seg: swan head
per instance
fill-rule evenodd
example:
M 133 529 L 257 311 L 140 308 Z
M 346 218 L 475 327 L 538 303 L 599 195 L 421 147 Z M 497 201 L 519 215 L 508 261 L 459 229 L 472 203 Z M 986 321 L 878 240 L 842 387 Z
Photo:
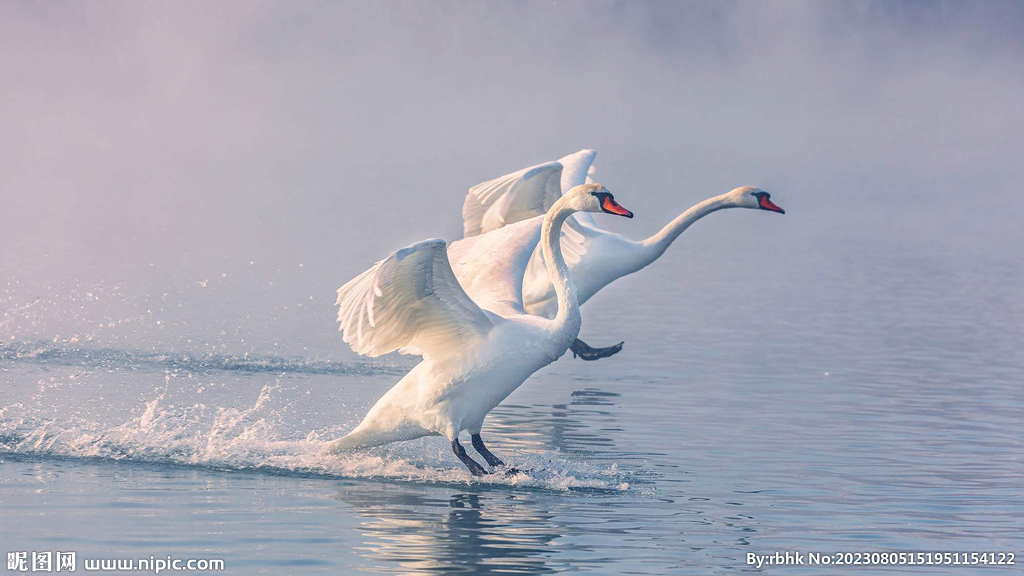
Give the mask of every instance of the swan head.
M 567 192 L 564 196 L 568 206 L 578 211 L 597 213 L 602 212 L 629 218 L 633 218 L 633 213 L 616 202 L 612 194 L 601 184 L 594 183 L 575 186 Z
M 773 203 L 770 199 L 770 194 L 756 187 L 744 186 L 733 190 L 726 194 L 731 197 L 736 206 L 748 208 L 765 210 L 785 214 L 785 210 Z

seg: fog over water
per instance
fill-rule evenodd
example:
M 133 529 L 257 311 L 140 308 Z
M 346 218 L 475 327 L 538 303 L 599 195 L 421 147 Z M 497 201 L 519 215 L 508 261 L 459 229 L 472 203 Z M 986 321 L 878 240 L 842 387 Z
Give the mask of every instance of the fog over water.
M 751 569 L 746 554 L 782 551 L 1018 551 L 1024 541 L 1024 298 L 1024 97 L 1024 3 L 990 2 L 26 2 L 0 2 L 0 515 L 1 551 L 76 550 L 84 558 L 223 558 L 229 573 L 386 572 L 721 574 Z M 623 352 L 594 364 L 566 356 L 535 374 L 489 415 L 482 431 L 488 446 L 522 474 L 472 477 L 443 438 L 431 437 L 338 456 L 326 453 L 418 359 L 414 357 L 357 358 L 341 340 L 335 321 L 335 289 L 399 247 L 424 239 L 461 236 L 461 204 L 470 185 L 584 148 L 597 149 L 596 176 L 636 218 L 595 215 L 600 225 L 642 239 L 698 201 L 745 184 L 763 187 L 786 212 L 719 211 L 690 228 L 653 266 L 609 285 L 583 307 L 582 338 L 597 347 L 625 340 Z M 919 573 L 917 567 L 885 566 L 880 572 Z
M 747 214 L 703 222 L 685 248 L 725 267 L 750 266 L 755 259 L 800 260 L 807 243 L 834 242 L 886 253 L 938 254 L 942 268 L 969 267 L 980 253 L 1018 262 L 1024 251 L 1022 179 L 1024 66 L 1024 8 L 1017 2 L 677 3 L 584 2 L 66 3 L 7 2 L 0 9 L 0 71 L 6 80 L 0 115 L 0 282 L 0 332 L 7 341 L 87 339 L 104 346 L 243 353 L 253 351 L 324 357 L 349 355 L 333 324 L 334 289 L 394 249 L 428 237 L 458 238 L 462 196 L 471 184 L 586 147 L 598 149 L 597 175 L 638 218 L 607 225 L 637 238 L 653 232 L 688 205 L 740 185 L 761 185 L 788 210 L 784 225 Z M 607 289 L 626 305 L 641 283 L 629 278 Z M 794 291 L 824 288 L 792 285 Z

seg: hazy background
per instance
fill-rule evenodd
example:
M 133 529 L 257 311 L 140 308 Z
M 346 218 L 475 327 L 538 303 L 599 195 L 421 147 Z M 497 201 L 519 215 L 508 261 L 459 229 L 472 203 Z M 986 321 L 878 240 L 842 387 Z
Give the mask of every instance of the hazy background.
M 457 569 L 621 573 L 736 573 L 748 551 L 1018 550 L 1024 539 L 1024 297 L 1024 43 L 1023 2 L 359 2 L 6 2 L 0 4 L 0 518 L 0 540 L 15 550 L 72 549 L 87 557 L 226 558 L 228 570 L 432 572 Z M 739 209 L 716 213 L 687 231 L 656 265 L 607 287 L 583 308 L 583 339 L 597 346 L 625 340 L 623 353 L 594 364 L 565 357 L 536 374 L 490 414 L 483 434 L 492 449 L 530 477 L 471 479 L 440 437 L 400 443 L 342 457 L 324 455 L 324 443 L 347 432 L 417 358 L 353 359 L 334 322 L 335 289 L 389 253 L 421 238 L 460 236 L 464 192 L 474 183 L 581 149 L 597 148 L 597 176 L 637 218 L 594 217 L 635 239 L 649 235 L 691 204 L 741 185 L 763 186 L 788 214 Z
M 677 2 L 369 2 L 43 3 L 10 1 L 0 4 L 0 310 L 3 341 L 89 341 L 104 346 L 245 353 L 251 351 L 318 357 L 349 355 L 333 324 L 334 289 L 394 249 L 428 237 L 458 238 L 464 190 L 480 181 L 586 147 L 598 149 L 598 177 L 638 218 L 609 224 L 639 239 L 700 199 L 743 185 L 760 185 L 788 210 L 784 220 L 753 213 L 708 218 L 665 257 L 669 267 L 695 257 L 710 264 L 698 273 L 741 279 L 744 267 L 802 259 L 806 246 L 819 243 L 907 257 L 937 272 L 923 277 L 938 282 L 980 261 L 1017 282 L 1024 250 L 1021 152 L 1024 148 L 1024 5 L 1018 2 Z M 778 293 L 808 294 L 842 285 L 783 275 L 767 282 Z M 634 277 L 615 284 L 602 296 L 628 306 L 642 281 Z M 996 282 L 988 290 L 1004 296 L 1022 287 Z M 601 307 L 591 306 L 585 318 L 600 319 Z

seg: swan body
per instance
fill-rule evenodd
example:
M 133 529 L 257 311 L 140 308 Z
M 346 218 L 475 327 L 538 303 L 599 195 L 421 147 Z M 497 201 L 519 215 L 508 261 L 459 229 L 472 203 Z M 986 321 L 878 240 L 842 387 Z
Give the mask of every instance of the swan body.
M 523 316 L 523 321 L 511 320 L 497 324 L 486 339 L 468 348 L 458 355 L 441 360 L 426 359 L 412 369 L 373 406 L 358 426 L 349 434 L 334 444 L 333 450 L 364 448 L 391 442 L 409 440 L 429 435 L 442 435 L 453 441 L 463 429 L 475 435 L 480 433 L 485 416 L 531 375 L 564 354 L 572 340 L 571 329 L 556 335 L 538 323 L 528 322 L 529 316 Z M 508 345 L 513 341 L 521 343 L 515 346 Z
M 581 320 L 576 292 L 560 250 L 560 227 L 575 211 L 608 212 L 631 217 L 600 184 L 584 184 L 555 199 L 545 214 L 448 245 L 442 240 L 427 240 L 397 251 L 338 290 L 339 320 L 344 340 L 358 353 L 375 356 L 395 351 L 420 355 L 424 358 L 372 407 L 356 429 L 330 445 L 332 453 L 432 435 L 443 435 L 452 442 L 453 450 L 475 475 L 485 471 L 467 455 L 457 439 L 463 429 L 473 434 L 473 444 L 491 465 L 501 462 L 484 448 L 479 434 L 486 415 L 532 374 L 564 354 L 580 330 Z M 522 297 L 523 278 L 537 243 L 551 265 L 549 275 L 555 294 L 555 312 L 550 319 L 525 313 Z M 457 262 L 488 261 L 489 266 L 456 277 L 450 258 Z
M 771 202 L 769 193 L 748 185 L 705 200 L 685 211 L 650 238 L 637 241 L 600 228 L 588 214 L 580 213 L 570 218 L 562 230 L 561 245 L 581 305 L 614 280 L 641 270 L 659 258 L 679 235 L 695 222 L 713 212 L 728 208 L 752 208 L 784 213 L 782 209 Z M 556 184 L 559 190 L 566 190 L 588 181 L 596 151 L 582 150 L 553 162 L 523 170 L 477 185 L 470 189 L 463 211 L 465 235 L 484 234 L 542 213 L 558 195 L 550 191 Z M 557 308 L 553 286 L 547 277 L 544 253 L 535 251 L 530 260 L 524 279 L 523 292 L 524 308 L 528 313 L 552 318 Z M 621 344 L 589 357 L 587 353 L 595 350 L 577 340 L 573 346 L 574 355 L 578 349 L 585 359 L 594 359 L 616 353 Z M 550 165 L 562 165 L 559 179 L 538 177 Z

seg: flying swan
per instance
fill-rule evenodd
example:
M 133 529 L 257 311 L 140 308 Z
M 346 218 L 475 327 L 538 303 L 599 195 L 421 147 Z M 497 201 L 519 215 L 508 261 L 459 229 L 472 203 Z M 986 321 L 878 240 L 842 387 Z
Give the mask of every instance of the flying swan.
M 612 281 L 642 269 L 659 258 L 679 235 L 696 221 L 713 212 L 727 208 L 752 208 L 785 214 L 784 210 L 771 201 L 769 193 L 754 187 L 740 187 L 692 206 L 651 237 L 638 242 L 598 227 L 590 215 L 578 214 L 568 219 L 562 231 L 561 245 L 581 305 Z M 561 192 L 586 182 L 597 152 L 591 150 L 582 150 L 559 160 L 525 169 L 476 185 L 469 190 L 463 206 L 464 236 L 469 239 L 542 214 L 557 201 Z M 525 311 L 551 319 L 557 311 L 557 295 L 545 269 L 545 255 L 538 250 L 531 258 L 524 278 L 523 295 Z M 612 355 L 621 350 L 623 342 L 607 348 L 593 348 L 576 338 L 570 347 L 574 355 L 586 360 L 594 360 Z M 484 267 L 487 261 L 475 264 Z
M 601 184 L 582 184 L 551 202 L 544 215 L 446 246 L 444 240 L 426 240 L 397 251 L 338 289 L 339 321 L 344 340 L 358 353 L 376 357 L 393 351 L 424 356 L 422 361 L 380 398 L 354 430 L 329 445 L 330 452 L 335 453 L 431 435 L 443 435 L 450 440 L 453 451 L 475 476 L 488 471 L 468 455 L 457 438 L 462 430 L 470 431 L 472 444 L 491 467 L 504 464 L 484 446 L 480 433 L 485 416 L 533 373 L 562 356 L 578 334 L 581 324 L 577 294 L 558 241 L 563 223 L 575 212 L 603 212 L 632 218 L 632 213 L 619 205 Z M 525 313 L 522 291 L 524 273 L 539 240 L 546 261 L 555 300 L 551 319 Z M 485 266 L 457 280 L 448 255 L 461 262 L 490 262 Z

